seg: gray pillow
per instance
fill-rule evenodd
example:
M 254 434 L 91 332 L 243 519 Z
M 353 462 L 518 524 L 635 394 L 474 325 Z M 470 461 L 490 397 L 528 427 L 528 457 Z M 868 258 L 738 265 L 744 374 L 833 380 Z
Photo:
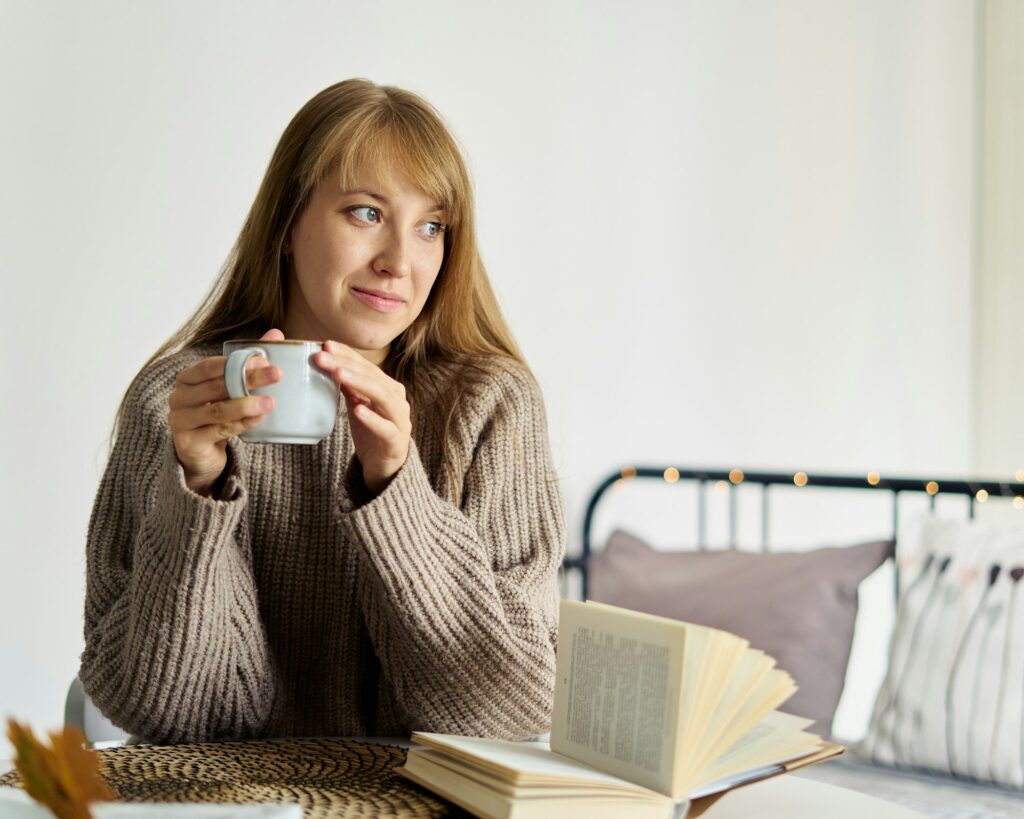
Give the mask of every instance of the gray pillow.
M 741 636 L 776 659 L 779 667 L 791 673 L 800 689 L 782 708 L 786 711 L 817 720 L 812 730 L 829 737 L 833 715 L 840 699 L 851 648 L 860 582 L 894 553 L 893 541 L 882 541 L 841 548 L 824 548 L 807 552 L 745 552 L 737 551 L 657 552 L 633 535 L 616 529 L 603 550 L 590 558 L 590 596 L 593 600 L 726 630 Z

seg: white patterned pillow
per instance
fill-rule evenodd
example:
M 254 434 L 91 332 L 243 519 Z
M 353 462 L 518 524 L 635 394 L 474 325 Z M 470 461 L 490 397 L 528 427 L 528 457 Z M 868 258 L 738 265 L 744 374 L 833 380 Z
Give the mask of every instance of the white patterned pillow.
M 868 734 L 859 750 L 878 762 L 895 766 L 933 769 L 959 777 L 1024 788 L 1024 598 L 1024 529 L 929 519 L 920 523 L 914 544 L 900 547 L 901 589 L 897 620 L 891 643 L 888 673 L 877 698 Z

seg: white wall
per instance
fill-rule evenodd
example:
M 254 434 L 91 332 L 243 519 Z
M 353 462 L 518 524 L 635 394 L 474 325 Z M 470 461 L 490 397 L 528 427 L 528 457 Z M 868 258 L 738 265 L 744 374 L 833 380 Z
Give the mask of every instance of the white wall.
M 1024 152 L 1024 14 L 1024 5 L 1016 0 L 986 0 L 981 7 L 979 32 L 983 55 L 978 86 L 982 130 L 979 178 L 977 339 L 976 354 L 976 466 L 986 474 L 1007 475 L 1024 470 L 1024 424 L 1021 411 L 1024 406 L 1024 368 L 1021 353 L 1021 326 L 1024 315 Z
M 196 306 L 237 233 L 278 135 L 302 101 L 337 79 L 358 75 L 415 89 L 440 107 L 466 148 L 477 181 L 482 247 L 499 295 L 545 391 L 574 544 L 587 491 L 609 469 L 634 461 L 784 467 L 839 471 L 963 472 L 972 458 L 973 3 L 962 0 L 904 0 L 492 3 L 71 3 L 4 0 L 0 64 L 4 151 L 0 156 L 0 269 L 3 273 L 3 473 L 0 477 L 0 711 L 53 726 L 80 650 L 84 534 L 114 410 L 135 370 Z

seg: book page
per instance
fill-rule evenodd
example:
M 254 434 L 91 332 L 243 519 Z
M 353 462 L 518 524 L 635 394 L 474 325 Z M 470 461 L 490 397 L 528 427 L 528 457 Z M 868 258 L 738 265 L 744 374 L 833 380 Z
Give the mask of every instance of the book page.
M 585 612 L 595 608 L 617 617 L 645 618 L 683 629 L 683 652 L 674 745 L 675 749 L 673 766 L 667 792 L 679 797 L 685 793 L 686 773 L 693 765 L 693 754 L 704 746 L 704 739 L 723 691 L 736 671 L 749 645 L 748 641 L 733 634 L 706 626 L 654 616 L 593 601 L 587 601 Z
M 672 802 L 667 797 L 648 791 L 641 798 L 631 794 L 617 794 L 578 792 L 560 796 L 553 793 L 516 797 L 494 790 L 487 781 L 463 776 L 457 770 L 436 764 L 436 759 L 414 759 L 414 768 L 407 764 L 396 769 L 398 773 L 461 806 L 474 815 L 502 819 L 549 819 L 554 816 L 563 819 L 591 819 L 596 815 L 626 819 L 665 819 L 672 814 Z M 409 753 L 413 760 L 415 750 Z
M 780 764 L 769 764 L 758 768 L 748 769 L 736 774 L 716 780 L 700 786 L 692 791 L 691 798 L 695 800 L 709 795 L 727 791 L 741 785 L 762 780 L 778 773 L 783 773 L 785 768 Z
M 405 768 L 415 773 L 421 773 L 433 780 L 441 779 L 440 768 L 448 772 L 445 781 L 453 781 L 453 777 L 470 780 L 485 786 L 492 791 L 510 799 L 536 799 L 560 797 L 580 798 L 586 796 L 660 802 L 672 801 L 662 794 L 631 784 L 626 788 L 618 785 L 625 780 L 617 780 L 613 783 L 578 781 L 571 784 L 564 781 L 548 781 L 532 784 L 513 784 L 505 777 L 494 774 L 479 766 L 470 764 L 439 749 L 429 748 L 412 748 L 408 754 Z
M 505 740 L 421 732 L 413 732 L 413 741 L 439 750 L 469 766 L 479 767 L 516 785 L 563 783 L 581 784 L 594 783 L 631 791 L 643 791 L 638 785 L 551 751 L 548 743 L 539 741 L 518 742 Z
M 727 725 L 716 733 L 715 737 L 698 750 L 698 760 L 688 771 L 686 778 L 691 785 L 698 779 L 703 779 L 703 770 L 712 765 L 719 756 L 724 753 L 745 734 L 756 726 L 768 714 L 787 700 L 797 688 L 788 673 L 777 668 L 771 668 L 767 673 L 760 677 Z
M 825 761 L 846 751 L 844 746 L 828 742 L 823 742 L 809 751 L 796 753 L 782 759 L 778 762 L 751 768 L 746 768 L 711 782 L 701 785 L 692 792 L 691 799 L 696 800 L 712 794 L 726 791 L 747 784 Z
M 725 690 L 710 722 L 710 727 L 701 746 L 707 748 L 713 746 L 730 725 L 748 699 L 759 691 L 760 682 L 775 665 L 775 660 L 760 650 L 748 648 L 741 659 L 739 666 L 726 684 Z
M 757 682 L 775 662 L 762 652 L 750 648 L 747 640 L 729 632 L 697 624 L 652 616 L 588 600 L 586 605 L 618 616 L 627 615 L 671 623 L 684 630 L 684 645 L 677 725 L 675 736 L 675 759 L 668 792 L 678 797 L 685 794 L 704 750 L 725 728 L 716 718 L 721 710 L 734 715 L 756 689 Z M 763 705 L 754 722 L 779 703 L 773 702 Z
M 671 779 L 675 758 L 685 636 L 685 629 L 679 622 L 611 607 L 565 600 L 561 601 L 556 666 L 556 682 L 551 734 L 551 750 L 670 796 Z
M 748 641 L 728 632 L 686 623 L 687 638 L 684 659 L 684 705 L 688 709 L 681 723 L 682 732 L 677 741 L 683 745 L 684 751 L 678 760 L 673 782 L 673 791 L 682 791 L 686 771 L 692 767 L 695 755 L 708 744 L 709 734 L 716 733 L 714 718 L 725 698 L 731 696 L 737 698 L 734 711 L 755 683 L 742 673 L 747 670 L 742 660 L 750 650 Z M 694 680 L 687 671 L 695 666 L 700 671 Z M 690 650 L 695 644 L 701 647 L 699 654 Z
M 773 711 L 737 741 L 699 776 L 702 782 L 717 780 L 751 768 L 769 764 L 778 764 L 800 755 L 806 754 L 821 746 L 821 737 L 802 731 L 814 720 Z

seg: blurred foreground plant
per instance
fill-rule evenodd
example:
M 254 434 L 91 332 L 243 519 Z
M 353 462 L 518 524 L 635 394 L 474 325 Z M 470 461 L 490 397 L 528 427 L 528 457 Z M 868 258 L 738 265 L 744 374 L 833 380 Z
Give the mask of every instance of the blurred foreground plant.
M 115 800 L 115 795 L 99 775 L 99 757 L 85 747 L 85 738 L 80 729 L 67 725 L 62 731 L 50 733 L 50 748 L 36 738 L 31 729 L 10 719 L 8 723 L 8 736 L 15 750 L 15 766 L 22 778 L 26 793 L 51 810 L 58 819 L 91 819 L 89 802 Z

